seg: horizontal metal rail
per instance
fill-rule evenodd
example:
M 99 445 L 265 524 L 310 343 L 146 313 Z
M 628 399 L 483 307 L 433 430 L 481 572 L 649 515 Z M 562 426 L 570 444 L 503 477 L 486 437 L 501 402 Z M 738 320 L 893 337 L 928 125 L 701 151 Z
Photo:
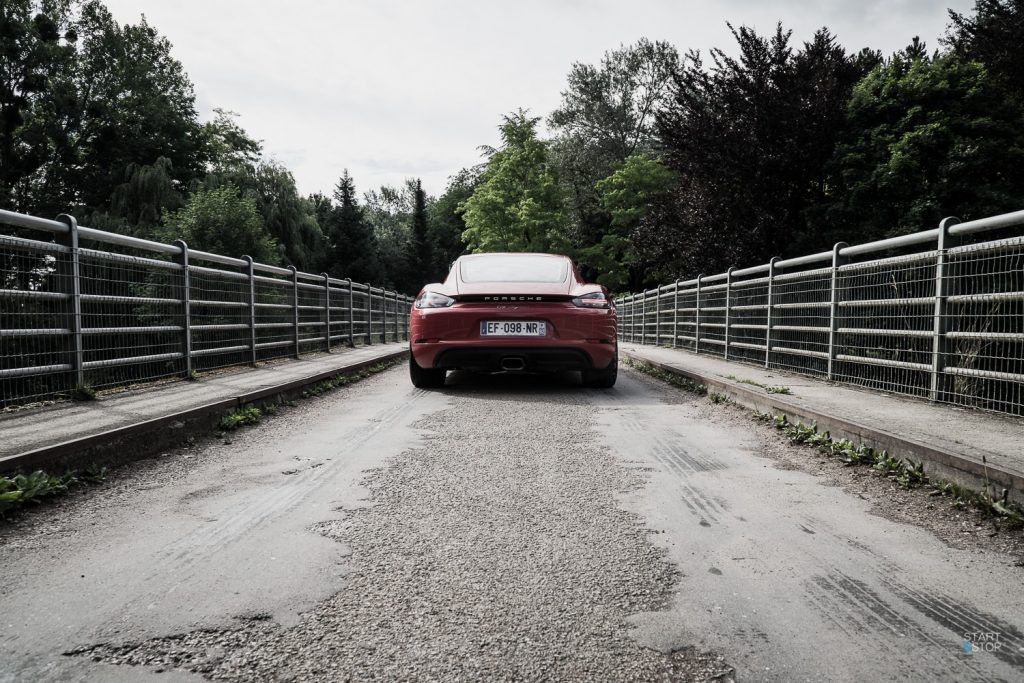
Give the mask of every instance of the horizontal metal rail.
M 1024 211 L 962 223 L 951 217 L 934 229 L 862 244 L 838 244 L 831 250 L 684 280 L 616 298 L 622 340 L 648 344 L 666 343 L 701 353 L 919 397 L 1024 416 Z M 989 233 L 987 240 L 964 238 Z
M 356 282 L 194 249 L 181 241 L 167 244 L 80 226 L 71 215 L 52 220 L 0 210 L 0 226 L 35 231 L 47 236 L 32 240 L 23 234 L 0 235 L 0 261 L 6 265 L 0 281 L 0 407 L 67 395 L 80 384 L 99 388 L 190 376 L 193 372 L 315 352 L 330 352 L 337 343 L 406 340 L 411 298 L 378 285 Z

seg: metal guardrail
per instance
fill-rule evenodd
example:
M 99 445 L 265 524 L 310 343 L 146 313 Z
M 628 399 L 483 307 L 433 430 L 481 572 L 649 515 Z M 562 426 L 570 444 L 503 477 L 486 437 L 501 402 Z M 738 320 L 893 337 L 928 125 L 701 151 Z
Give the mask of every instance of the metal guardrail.
M 0 407 L 67 396 L 78 387 L 107 388 L 192 376 L 196 372 L 316 352 L 330 352 L 334 345 L 406 340 L 411 297 L 369 285 L 255 262 L 248 256 L 237 258 L 191 249 L 181 240 L 171 245 L 80 226 L 69 214 L 51 220 L 0 210 L 0 225 L 53 234 L 54 242 L 0 234 Z M 82 247 L 81 242 L 94 242 L 118 248 L 117 252 Z
M 783 260 L 774 257 L 769 263 L 676 282 L 617 299 L 621 340 L 635 343 L 665 345 L 809 375 L 937 401 L 1024 415 L 1024 233 L 1024 210 L 969 222 L 947 217 L 936 229 L 854 246 L 839 242 L 831 251 Z M 999 239 L 968 243 L 972 236 L 997 232 Z M 861 262 L 855 258 L 869 254 L 885 256 Z M 928 244 L 927 251 L 912 251 Z

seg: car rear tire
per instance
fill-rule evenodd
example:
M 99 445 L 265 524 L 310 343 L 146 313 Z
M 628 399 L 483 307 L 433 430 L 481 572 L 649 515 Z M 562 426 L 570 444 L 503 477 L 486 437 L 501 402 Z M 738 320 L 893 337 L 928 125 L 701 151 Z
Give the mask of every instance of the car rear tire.
M 413 385 L 418 388 L 439 388 L 444 386 L 447 371 L 445 369 L 421 368 L 416 362 L 414 358 L 410 352 L 409 365 L 410 378 Z
M 617 378 L 617 352 L 612 361 L 607 368 L 600 370 L 584 370 L 582 373 L 582 382 L 585 387 L 594 388 L 610 388 L 615 385 Z

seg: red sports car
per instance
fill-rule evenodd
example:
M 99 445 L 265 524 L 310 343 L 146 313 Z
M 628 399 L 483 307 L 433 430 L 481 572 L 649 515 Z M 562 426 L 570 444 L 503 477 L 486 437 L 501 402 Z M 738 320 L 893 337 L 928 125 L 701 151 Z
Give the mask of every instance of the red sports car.
M 585 283 L 571 260 L 564 256 L 530 253 L 488 253 L 463 256 L 456 260 L 445 282 L 426 285 L 415 299 L 410 316 L 410 377 L 416 387 L 439 387 L 444 384 L 447 370 L 460 369 L 485 372 L 540 372 L 581 371 L 585 386 L 606 388 L 614 386 L 617 374 L 617 321 L 614 306 L 605 286 Z

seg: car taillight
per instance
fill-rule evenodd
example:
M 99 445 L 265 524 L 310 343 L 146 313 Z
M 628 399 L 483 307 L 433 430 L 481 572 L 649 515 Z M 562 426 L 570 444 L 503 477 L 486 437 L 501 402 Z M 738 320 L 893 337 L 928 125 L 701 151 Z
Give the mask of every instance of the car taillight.
M 424 291 L 415 302 L 416 309 L 440 308 L 452 306 L 456 301 L 452 298 L 439 293 L 428 291 Z
M 595 292 L 583 295 L 572 300 L 573 304 L 579 307 L 607 309 L 611 307 L 611 303 L 602 292 Z

